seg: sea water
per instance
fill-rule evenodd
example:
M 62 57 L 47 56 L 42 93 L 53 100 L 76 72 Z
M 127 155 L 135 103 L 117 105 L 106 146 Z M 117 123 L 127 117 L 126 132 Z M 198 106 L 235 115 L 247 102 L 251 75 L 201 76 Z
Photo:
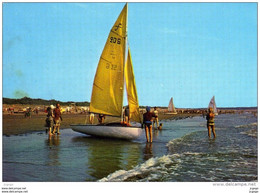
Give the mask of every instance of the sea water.
M 61 135 L 49 137 L 43 132 L 36 132 L 28 134 L 8 137 L 3 136 L 3 181 L 22 182 L 72 182 L 95 181 L 113 181 L 120 182 L 124 181 L 143 182 L 155 181 L 164 182 L 202 182 L 206 181 L 211 182 L 230 181 L 234 182 L 254 181 L 258 181 L 257 170 L 257 142 L 258 138 L 257 119 L 254 115 L 247 113 L 242 114 L 232 114 L 218 115 L 215 120 L 217 139 L 208 139 L 206 125 L 206 120 L 201 116 L 179 120 L 170 120 L 162 121 L 163 125 L 163 131 L 154 130 L 154 136 L 153 143 L 146 143 L 144 132 L 139 139 L 132 141 L 117 140 L 113 139 L 96 138 L 74 132 L 70 129 L 61 130 Z

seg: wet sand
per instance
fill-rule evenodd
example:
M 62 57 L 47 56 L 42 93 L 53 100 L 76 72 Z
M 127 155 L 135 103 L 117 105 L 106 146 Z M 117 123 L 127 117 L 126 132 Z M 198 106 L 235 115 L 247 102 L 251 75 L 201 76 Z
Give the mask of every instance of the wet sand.
M 46 117 L 46 114 L 41 114 L 37 115 L 33 113 L 31 118 L 25 118 L 23 114 L 14 114 L 12 115 L 8 114 L 4 114 L 3 117 L 3 135 L 9 136 L 10 135 L 16 135 L 28 133 L 35 131 L 45 131 L 46 127 L 44 126 Z M 71 123 L 72 124 L 85 123 L 86 119 L 86 114 L 63 114 L 62 116 L 63 120 L 61 124 L 61 129 L 68 128 L 70 128 Z M 181 119 L 193 116 L 198 116 L 198 114 L 179 114 L 173 115 L 159 114 L 159 120 L 164 120 L 168 119 L 175 120 Z M 105 122 L 117 121 L 121 121 L 118 119 L 110 117 L 106 117 Z M 97 123 L 97 119 L 95 117 L 95 123 Z

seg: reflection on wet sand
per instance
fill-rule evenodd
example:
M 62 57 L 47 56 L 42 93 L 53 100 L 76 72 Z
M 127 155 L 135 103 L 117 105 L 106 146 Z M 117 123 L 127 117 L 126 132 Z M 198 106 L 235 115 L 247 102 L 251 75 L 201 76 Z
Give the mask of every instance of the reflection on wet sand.
M 159 133 L 161 135 L 162 134 L 162 130 L 154 129 L 153 132 L 153 138 L 156 139 L 159 137 Z
M 145 145 L 143 156 L 144 154 L 144 160 L 147 160 L 153 157 L 152 144 L 153 143 L 146 143 L 146 147 Z
M 86 146 L 86 155 L 87 161 L 86 163 L 88 171 L 85 172 L 93 178 L 91 179 L 87 178 L 86 181 L 94 181 L 101 178 L 105 177 L 111 173 L 118 170 L 128 170 L 130 169 L 142 161 L 141 158 L 141 151 L 140 153 L 141 144 L 128 141 L 117 140 L 113 139 L 98 138 L 90 137 L 78 137 L 73 139 L 73 142 L 81 143 L 80 146 Z
M 59 150 L 60 140 L 60 136 L 58 135 L 54 135 L 50 136 L 49 134 L 47 141 L 46 139 L 46 144 L 49 149 L 48 156 L 47 163 L 48 161 L 47 165 L 52 166 L 56 166 L 61 165 L 61 164 L 59 160 Z

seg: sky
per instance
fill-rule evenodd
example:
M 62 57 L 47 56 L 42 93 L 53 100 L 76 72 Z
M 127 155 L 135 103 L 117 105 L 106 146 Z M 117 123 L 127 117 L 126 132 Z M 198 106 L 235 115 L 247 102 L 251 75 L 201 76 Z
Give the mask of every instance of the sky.
M 128 36 L 136 82 L 139 104 L 145 106 L 167 106 L 172 96 L 175 107 L 180 108 L 207 108 L 210 100 L 214 95 L 217 107 L 252 107 L 257 106 L 257 3 L 133 3 L 129 2 L 128 7 Z M 31 98 L 54 99 L 65 102 L 70 101 L 90 101 L 93 81 L 98 62 L 110 30 L 123 8 L 125 3 L 41 3 L 3 3 L 2 26 L 2 96 L 10 98 L 21 98 L 26 96 Z

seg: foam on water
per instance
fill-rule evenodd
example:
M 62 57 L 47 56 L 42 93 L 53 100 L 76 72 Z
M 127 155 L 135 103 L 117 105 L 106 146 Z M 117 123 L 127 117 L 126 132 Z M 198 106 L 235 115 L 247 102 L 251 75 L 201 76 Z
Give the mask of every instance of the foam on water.
M 240 125 L 235 127 L 238 128 L 250 128 L 250 130 L 240 132 L 242 133 L 240 134 L 243 134 L 253 137 L 257 138 L 256 137 L 258 136 L 258 132 L 257 127 L 258 125 L 256 121 L 255 123 L 253 123 L 246 125 Z
M 137 166 L 131 170 L 128 171 L 124 170 L 119 170 L 100 180 L 99 181 L 103 182 L 107 181 L 111 181 L 111 182 L 115 181 L 119 182 L 120 181 L 136 181 L 137 178 L 141 181 L 152 181 L 158 179 L 163 174 L 167 173 L 167 168 L 166 166 L 173 163 L 171 156 L 163 156 L 161 157 L 151 158 L 144 163 Z
M 168 155 L 152 158 L 128 171 L 124 170 L 117 171 L 100 180 L 101 181 L 115 181 L 119 182 L 124 181 L 138 181 L 142 182 L 151 181 L 170 181 L 174 182 L 181 181 L 191 182 L 206 181 L 254 181 L 258 180 L 257 171 L 257 122 L 248 122 L 248 116 L 238 117 L 234 115 L 224 117 L 226 122 L 221 122 L 216 129 L 217 134 L 217 138 L 209 140 L 207 137 L 207 131 L 198 131 L 187 134 L 180 138 L 171 140 L 167 143 L 168 151 Z M 240 124 L 244 122 L 247 124 Z
M 176 182 L 187 181 L 191 182 L 206 181 L 210 182 L 215 181 L 253 181 L 257 180 L 257 172 L 252 172 L 252 170 L 248 170 L 248 168 L 252 168 L 258 167 L 256 163 L 250 163 L 240 160 L 239 156 L 235 156 L 237 157 L 232 159 L 226 159 L 230 156 L 228 154 L 222 155 L 220 158 L 219 155 L 210 155 L 206 153 L 194 153 L 188 152 L 181 154 L 175 154 L 164 156 L 160 158 L 152 158 L 146 162 L 128 171 L 122 170 L 116 172 L 98 181 L 104 182 L 108 182 L 137 181 L 141 182 L 156 181 L 169 181 Z

